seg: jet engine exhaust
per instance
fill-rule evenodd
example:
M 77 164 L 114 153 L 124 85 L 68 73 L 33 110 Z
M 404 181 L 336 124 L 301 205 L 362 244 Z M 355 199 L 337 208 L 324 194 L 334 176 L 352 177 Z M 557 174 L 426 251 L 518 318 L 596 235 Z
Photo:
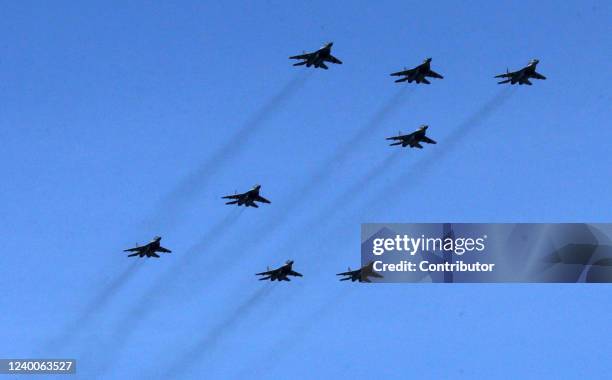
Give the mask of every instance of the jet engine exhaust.
M 162 200 L 151 218 L 143 222 L 147 225 L 156 225 L 163 222 L 167 226 L 175 225 L 182 212 L 197 195 L 205 191 L 206 187 L 215 174 L 230 162 L 249 141 L 256 134 L 265 126 L 267 121 L 277 113 L 280 107 L 292 98 L 311 76 L 312 72 L 301 72 L 295 76 L 274 95 L 265 102 L 261 108 L 242 124 L 226 142 L 213 152 L 211 156 L 203 162 L 189 175 L 185 178 L 168 194 Z M 168 229 L 157 226 L 154 230 Z M 235 144 L 238 139 L 242 144 Z

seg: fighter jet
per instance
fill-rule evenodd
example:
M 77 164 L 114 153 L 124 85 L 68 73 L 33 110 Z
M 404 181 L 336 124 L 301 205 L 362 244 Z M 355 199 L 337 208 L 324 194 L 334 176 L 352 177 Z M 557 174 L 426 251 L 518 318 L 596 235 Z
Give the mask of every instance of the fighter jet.
M 260 280 L 281 281 L 290 281 L 289 276 L 295 276 L 302 277 L 303 275 L 293 270 L 292 267 L 294 261 L 288 260 L 285 265 L 271 271 L 268 266 L 267 271 L 255 274 L 258 276 L 265 276 L 258 279 Z
M 546 77 L 536 72 L 536 67 L 539 62 L 539 59 L 534 59 L 529 62 L 527 66 L 517 71 L 513 72 L 508 71 L 504 74 L 496 75 L 495 78 L 506 78 L 508 79 L 498 82 L 498 84 L 502 84 L 509 83 L 513 85 L 517 83 L 520 85 L 526 84 L 527 85 L 533 85 L 529 80 L 531 78 L 542 80 L 546 80 Z
M 367 277 L 383 278 L 383 276 L 376 272 L 373 268 L 374 262 L 370 262 L 370 263 L 364 266 L 357 270 L 352 271 L 349 267 L 347 272 L 339 273 L 336 275 L 341 276 L 348 276 L 339 280 L 344 281 L 350 280 L 353 282 L 357 281 L 362 282 L 369 282 L 367 283 L 373 282 Z
M 433 58 L 426 58 L 422 64 L 411 69 L 404 69 L 404 71 L 396 72 L 389 75 L 394 76 L 404 76 L 404 77 L 394 81 L 397 83 L 407 81 L 411 84 L 414 80 L 418 84 L 422 83 L 429 84 L 431 83 L 425 77 L 431 77 L 441 79 L 443 79 L 443 76 L 435 72 L 430 69 L 430 64 Z
M 161 237 L 157 236 L 151 242 L 145 245 L 141 246 L 137 246 L 137 247 L 124 250 L 124 252 L 135 252 L 132 254 L 128 255 L 128 257 L 137 256 L 142 257 L 146 256 L 147 257 L 153 257 L 157 258 L 161 257 L 155 252 L 171 253 L 171 250 L 165 248 L 160 245 Z
M 258 208 L 259 206 L 255 202 L 271 203 L 270 201 L 260 195 L 259 193 L 261 186 L 256 184 L 252 189 L 244 193 L 240 194 L 230 195 L 222 197 L 222 199 L 233 199 L 225 204 L 237 204 L 238 206 L 253 207 Z
M 412 133 L 405 135 L 401 135 L 401 132 L 398 136 L 390 137 L 386 138 L 386 140 L 391 140 L 398 141 L 389 145 L 391 146 L 400 145 L 403 147 L 409 146 L 413 149 L 415 147 L 421 149 L 424 147 L 419 142 L 424 142 L 430 144 L 435 144 L 437 142 L 425 136 L 428 125 L 422 125 L 418 130 Z
M 303 61 L 293 64 L 293 66 L 307 65 L 305 66 L 309 67 L 313 66 L 316 68 L 322 68 L 327 70 L 328 66 L 324 62 L 330 62 L 336 64 L 343 64 L 340 60 L 335 57 L 331 55 L 331 48 L 334 44 L 330 41 L 318 50 L 313 52 L 303 54 L 289 57 L 289 59 L 297 59 Z

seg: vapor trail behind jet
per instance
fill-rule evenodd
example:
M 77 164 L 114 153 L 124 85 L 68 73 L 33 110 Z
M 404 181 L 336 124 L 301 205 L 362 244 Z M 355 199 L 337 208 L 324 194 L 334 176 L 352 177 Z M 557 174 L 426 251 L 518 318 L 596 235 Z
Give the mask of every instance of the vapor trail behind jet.
M 151 288 L 147 290 L 133 306 L 126 312 L 117 325 L 112 337 L 112 352 L 119 353 L 133 332 L 139 322 L 149 314 L 154 309 L 159 306 L 162 299 L 169 297 L 177 283 L 177 280 L 181 279 L 185 275 L 185 271 L 194 263 L 196 259 L 206 253 L 204 250 L 208 248 L 218 241 L 231 227 L 238 219 L 244 209 L 233 209 L 230 213 L 210 228 L 202 235 L 201 239 L 185 252 L 181 254 L 180 260 L 173 265 Z
M 373 197 L 367 200 L 360 209 L 370 209 L 381 200 L 386 198 L 400 190 L 405 192 L 407 184 L 411 186 L 431 172 L 431 167 L 442 161 L 445 157 L 454 152 L 457 147 L 462 145 L 465 140 L 470 137 L 470 133 L 476 129 L 507 102 L 515 92 L 516 88 L 512 88 L 506 87 L 500 91 L 457 126 L 443 141 L 439 142 L 439 149 L 436 150 L 436 154 L 425 156 L 413 163 L 403 175 L 399 174 L 396 179 L 392 181 Z M 412 175 L 408 180 L 406 174 Z
M 364 140 L 364 139 L 380 126 L 384 124 L 387 120 L 409 97 L 413 89 L 403 86 L 386 101 L 380 107 L 369 119 L 346 140 L 342 144 L 317 170 L 313 176 L 308 182 L 306 187 L 311 188 L 312 183 L 319 183 L 325 181 L 331 173 L 331 167 L 336 166 L 341 163 L 345 162 L 348 157 Z
M 292 201 L 281 206 L 279 214 L 268 222 L 258 225 L 253 235 L 258 238 L 250 247 L 250 251 L 254 250 L 258 244 L 267 241 L 267 236 L 273 235 L 277 228 L 284 224 L 289 215 L 292 215 L 297 207 L 311 196 L 317 187 L 312 184 L 320 185 L 328 179 L 333 172 L 333 166 L 346 161 L 350 154 L 364 138 L 386 120 L 402 103 L 408 99 L 411 89 L 403 87 L 395 92 L 388 100 L 384 102 L 371 118 L 343 143 L 339 149 L 315 170 L 314 174 L 303 183 L 299 189 L 294 190 L 295 194 L 300 194 L 300 202 Z M 231 247 L 225 250 L 236 253 L 231 258 L 223 256 L 216 257 L 212 267 L 219 268 L 213 275 L 220 276 L 231 268 L 235 263 L 239 262 L 240 256 L 247 252 L 243 249 Z M 214 279 L 212 274 L 205 279 L 210 281 Z M 391 156 L 395 157 L 395 153 Z
M 243 123 L 226 142 L 213 152 L 211 156 L 203 162 L 190 174 L 185 178 L 170 192 L 162 200 L 151 218 L 145 221 L 146 224 L 160 224 L 162 220 L 165 225 L 173 225 L 183 211 L 196 196 L 204 191 L 212 177 L 231 161 L 250 140 L 253 136 L 257 134 L 271 117 L 278 111 L 280 107 L 295 95 L 312 73 L 308 72 L 301 72 L 295 76 L 274 95 L 265 102 L 262 107 Z
M 219 341 L 226 335 L 232 332 L 240 321 L 246 319 L 255 308 L 259 304 L 271 293 L 274 285 L 266 284 L 253 292 L 249 297 L 239 304 L 237 308 L 228 316 L 224 318 L 217 324 L 208 329 L 207 334 L 202 337 L 188 352 L 180 354 L 180 357 L 173 363 L 169 367 L 162 378 L 177 378 L 177 374 L 187 369 L 197 363 L 201 363 L 205 355 L 215 349 Z
M 52 350 L 59 350 L 70 345 L 75 338 L 90 324 L 92 319 L 109 304 L 112 299 L 134 275 L 142 266 L 142 262 L 132 261 L 122 272 L 103 287 L 90 301 L 76 320 L 72 323 L 57 337 L 48 342 L 44 352 Z
M 403 150 L 395 150 L 384 159 L 373 166 L 330 203 L 331 207 L 324 207 L 300 229 L 308 231 L 310 235 L 317 229 L 322 229 L 331 222 L 333 217 L 341 212 L 345 212 L 359 200 L 358 194 L 365 193 L 371 188 L 379 183 L 382 176 L 387 173 L 390 165 L 401 156 L 405 156 Z M 418 173 L 418 178 L 427 175 L 430 166 L 454 150 L 457 146 L 461 145 L 463 139 L 467 138 L 470 131 L 476 128 L 505 103 L 514 93 L 514 89 L 506 88 L 499 92 L 481 107 L 462 122 L 445 141 L 435 156 L 425 156 L 410 166 L 408 173 Z M 388 199 L 389 195 L 400 190 L 404 191 L 407 185 L 412 186 L 416 180 L 412 179 L 406 184 L 406 176 L 400 174 L 396 180 L 392 181 L 380 191 L 359 206 L 357 210 L 373 209 L 373 205 L 382 199 Z M 288 239 L 278 251 L 283 252 L 293 247 L 295 241 Z M 310 255 L 317 255 L 317 249 Z
M 364 192 L 367 192 L 368 188 L 377 183 L 382 175 L 386 174 L 390 165 L 404 153 L 400 150 L 395 150 L 388 155 L 373 166 L 341 193 L 328 203 L 328 207 L 321 207 L 318 213 L 307 221 L 300 229 L 302 231 L 308 231 L 310 237 L 316 231 L 325 228 L 333 219 L 337 214 L 347 209 L 359 198 L 354 195 Z M 295 240 L 292 238 L 286 240 L 281 248 L 274 251 L 283 252 L 294 250 Z M 310 253 L 311 256 L 318 256 L 327 252 L 315 251 Z
M 324 301 L 316 308 L 291 329 L 284 329 L 284 333 L 277 338 L 263 360 L 259 360 L 256 365 L 243 368 L 235 378 L 240 379 L 251 377 L 259 377 L 272 371 L 278 363 L 282 363 L 282 358 L 291 353 L 292 349 L 299 345 L 305 337 L 313 333 L 312 329 L 317 323 L 321 323 L 329 315 L 338 310 L 338 306 L 347 300 L 347 295 L 355 290 L 355 286 L 346 286 L 335 293 L 327 294 Z M 299 294 L 293 299 L 300 299 Z
M 300 195 L 301 202 L 291 202 L 283 208 L 283 214 L 262 226 L 261 234 L 271 233 L 280 225 L 284 223 L 287 216 L 292 214 L 295 208 L 312 195 L 316 188 L 322 184 L 327 181 L 333 172 L 333 167 L 345 162 L 350 155 L 364 139 L 368 135 L 380 125 L 384 123 L 388 117 L 392 115 L 394 110 L 398 108 L 408 98 L 410 89 L 403 87 L 395 92 L 374 114 L 371 118 L 352 135 L 323 163 L 317 168 L 311 177 L 306 180 L 300 189 L 295 190 L 295 193 Z

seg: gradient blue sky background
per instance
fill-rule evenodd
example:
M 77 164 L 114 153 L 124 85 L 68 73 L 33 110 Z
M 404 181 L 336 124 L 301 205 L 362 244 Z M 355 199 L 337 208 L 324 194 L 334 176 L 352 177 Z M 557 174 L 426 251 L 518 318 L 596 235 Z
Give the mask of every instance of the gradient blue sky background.
M 358 265 L 360 222 L 514 222 L 611 221 L 610 172 L 611 3 L 604 1 L 331 2 L 135 2 L 1 1 L 0 62 L 1 219 L 3 252 L 0 256 L 0 357 L 77 357 L 80 378 L 314 378 L 407 378 L 492 378 L 598 378 L 609 372 L 610 286 L 540 285 L 363 285 L 338 282 L 333 274 Z M 345 62 L 326 71 L 292 67 L 287 56 L 318 48 L 325 41 L 335 41 L 334 54 Z M 387 74 L 417 64 L 430 55 L 433 69 L 446 77 L 427 86 L 398 86 Z M 540 71 L 550 79 L 512 90 L 497 85 L 492 75 L 519 68 L 537 56 Z M 383 139 L 400 131 L 409 132 L 423 122 L 430 125 L 430 136 L 439 142 L 422 150 L 392 150 Z M 273 204 L 241 211 L 224 205 L 220 196 L 257 184 Z M 253 273 L 293 258 L 304 278 L 278 285 L 256 282 Z M 128 260 L 121 250 L 149 240 L 157 233 L 174 253 L 155 260 Z

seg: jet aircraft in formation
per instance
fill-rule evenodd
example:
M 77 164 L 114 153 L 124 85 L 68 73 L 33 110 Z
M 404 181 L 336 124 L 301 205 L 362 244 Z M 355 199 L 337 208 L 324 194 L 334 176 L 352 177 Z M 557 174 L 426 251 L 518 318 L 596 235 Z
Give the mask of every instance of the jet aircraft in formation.
M 429 84 L 431 83 L 425 77 L 430 77 L 434 78 L 443 79 L 443 76 L 431 70 L 430 65 L 433 58 L 426 58 L 422 64 L 411 69 L 404 69 L 404 71 L 401 71 L 390 74 L 392 76 L 402 76 L 404 77 L 394 81 L 397 83 L 407 81 L 411 84 L 414 80 L 418 84 L 422 83 Z
M 406 69 L 389 75 L 400 77 L 395 82 L 421 83 L 430 84 L 428 78 L 443 79 L 443 76 L 431 70 L 431 64 L 432 58 L 426 58 L 423 63 L 411 69 Z M 328 69 L 326 62 L 337 64 L 343 63 L 331 54 L 332 41 L 314 52 L 288 57 L 301 61 L 294 64 L 294 66 L 305 65 L 309 67 Z M 529 79 L 533 78 L 543 80 L 547 78 L 535 71 L 539 60 L 533 58 L 526 67 L 514 72 L 508 72 L 495 76 L 495 78 L 506 78 L 498 84 L 507 84 L 532 85 Z M 394 136 L 386 139 L 394 141 L 390 146 L 401 145 L 402 147 L 423 148 L 420 143 L 437 144 L 435 141 L 426 136 L 427 125 L 422 125 L 418 130 L 410 134 Z M 225 196 L 222 199 L 231 199 L 225 204 L 235 204 L 248 207 L 260 207 L 254 202 L 272 203 L 259 194 L 261 186 L 257 185 L 245 193 Z M 345 272 L 336 274 L 343 277 L 339 281 L 348 281 L 371 282 L 369 277 L 382 278 L 380 274 L 373 270 L 373 262 L 356 270 L 349 269 Z M 127 257 L 139 256 L 159 258 L 158 252 L 171 253 L 169 249 L 160 246 L 161 237 L 155 237 L 151 242 L 145 245 L 123 250 L 127 252 L 134 252 Z M 302 277 L 302 275 L 292 269 L 293 261 L 289 260 L 286 264 L 276 269 L 255 274 L 262 277 L 258 280 L 285 281 L 290 281 L 289 276 L 295 276 Z
M 267 267 L 267 271 L 255 274 L 258 276 L 265 276 L 260 278 L 259 280 L 281 281 L 291 281 L 287 276 L 292 276 L 303 277 L 303 275 L 293 270 L 292 267 L 294 261 L 288 260 L 286 264 L 276 269 L 271 270 Z
M 427 125 L 422 125 L 418 130 L 412 133 L 405 135 L 401 135 L 401 133 L 397 136 L 389 137 L 385 139 L 388 140 L 398 141 L 389 145 L 391 146 L 400 145 L 403 147 L 409 146 L 413 149 L 415 147 L 421 149 L 424 147 L 420 144 L 422 142 L 430 144 L 436 144 L 436 141 L 431 139 L 426 136 Z
M 368 282 L 368 283 L 372 282 L 369 277 L 379 278 L 383 278 L 383 276 L 376 272 L 373 268 L 374 262 L 370 262 L 370 263 L 356 270 L 351 270 L 349 266 L 348 272 L 338 273 L 337 276 L 347 276 L 339 280 L 344 281 L 350 280 L 353 282 L 357 281 L 362 282 Z
M 259 194 L 261 187 L 260 185 L 255 185 L 252 189 L 244 193 L 240 194 L 230 195 L 222 197 L 222 199 L 231 199 L 231 201 L 225 203 L 228 204 L 237 204 L 238 206 L 253 207 L 258 208 L 259 206 L 254 202 L 261 202 L 270 204 L 271 202 L 267 199 L 263 197 Z
M 324 63 L 327 62 L 338 64 L 342 64 L 342 61 L 330 54 L 333 43 L 329 42 L 319 49 L 313 52 L 303 54 L 289 57 L 289 59 L 295 59 L 303 61 L 293 64 L 293 66 L 307 65 L 305 66 L 309 67 L 313 66 L 316 68 L 322 68 L 327 70 L 328 66 Z
M 143 256 L 149 257 L 153 257 L 157 258 L 161 257 L 155 252 L 171 253 L 171 250 L 165 248 L 160 245 L 161 237 L 157 236 L 152 241 L 145 245 L 132 248 L 124 250 L 124 252 L 135 252 L 127 256 L 130 257 L 134 256 L 145 257 Z
M 532 78 L 545 81 L 546 77 L 536 72 L 536 67 L 539 62 L 539 59 L 534 59 L 529 62 L 527 66 L 517 71 L 513 72 L 508 71 L 504 74 L 500 74 L 494 77 L 497 78 L 507 78 L 504 80 L 497 83 L 502 84 L 509 83 L 513 85 L 517 83 L 520 85 L 526 84 L 527 85 L 533 85 L 528 79 Z

